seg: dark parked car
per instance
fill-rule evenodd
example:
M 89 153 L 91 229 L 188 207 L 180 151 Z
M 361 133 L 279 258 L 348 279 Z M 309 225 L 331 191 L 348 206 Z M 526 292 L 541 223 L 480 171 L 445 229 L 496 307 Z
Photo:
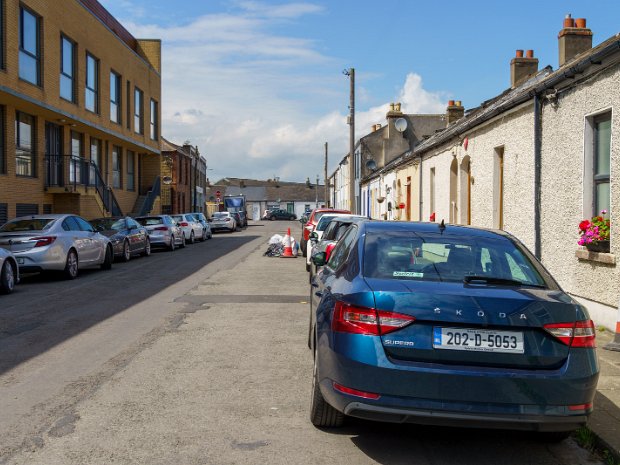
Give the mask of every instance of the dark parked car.
M 105 217 L 89 220 L 95 230 L 108 237 L 113 245 L 115 259 L 120 259 L 126 262 L 130 260 L 132 255 L 139 254 L 146 256 L 151 255 L 151 248 L 149 236 L 147 230 L 135 220 L 130 217 Z
M 518 240 L 504 232 L 449 225 L 443 227 L 434 223 L 366 222 L 351 225 L 334 250 L 328 262 L 312 281 L 309 344 L 314 353 L 314 374 L 310 417 L 313 424 L 326 427 L 339 426 L 347 416 L 381 421 L 538 431 L 548 439 L 558 440 L 584 424 L 592 411 L 599 371 L 595 347 L 595 329 L 586 309 L 563 291 L 549 273 Z M 313 257 L 318 266 L 323 264 L 324 252 Z
M 295 220 L 298 218 L 295 214 L 282 209 L 273 209 L 265 213 L 266 216 L 263 218 L 272 221 L 275 220 Z

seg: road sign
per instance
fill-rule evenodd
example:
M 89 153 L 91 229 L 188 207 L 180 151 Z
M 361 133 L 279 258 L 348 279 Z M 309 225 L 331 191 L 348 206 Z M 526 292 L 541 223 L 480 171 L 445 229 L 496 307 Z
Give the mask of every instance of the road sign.
M 218 189 L 218 191 L 216 191 L 216 197 L 220 198 L 221 197 L 221 193 Z

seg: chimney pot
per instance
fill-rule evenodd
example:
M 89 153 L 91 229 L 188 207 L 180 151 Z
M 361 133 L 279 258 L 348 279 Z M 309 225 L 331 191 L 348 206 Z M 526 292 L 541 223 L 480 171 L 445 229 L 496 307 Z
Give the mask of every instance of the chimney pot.
M 571 14 L 567 14 L 564 20 L 563 28 L 575 27 L 575 23 L 574 20 L 571 16 Z
M 575 20 L 575 27 L 584 29 L 585 27 L 586 29 L 586 18 L 578 18 L 576 19 Z
M 462 106 L 461 101 L 456 101 L 455 104 L 456 106 L 460 107 Z
M 455 101 L 453 100 L 449 100 L 448 105 L 449 106 L 453 106 L 455 105 Z
M 395 108 L 394 106 L 395 111 L 400 112 L 401 110 L 401 103 L 399 102 L 397 103 L 395 103 Z
M 516 55 L 514 55 L 518 58 L 522 58 L 524 55 L 524 51 L 520 49 L 519 49 L 517 50 L 516 51 Z
M 529 58 L 534 58 L 534 51 L 532 50 L 527 50 L 526 53 L 526 57 Z

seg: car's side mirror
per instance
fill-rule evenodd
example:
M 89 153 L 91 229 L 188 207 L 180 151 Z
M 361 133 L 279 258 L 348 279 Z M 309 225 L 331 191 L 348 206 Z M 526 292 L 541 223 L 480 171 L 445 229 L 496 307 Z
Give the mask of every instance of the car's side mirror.
M 314 241 L 312 242 L 317 242 L 318 240 L 318 234 L 316 232 L 312 232 L 309 236 L 309 240 Z
M 313 255 L 311 259 L 316 266 L 318 267 L 320 266 L 324 266 L 327 261 L 326 258 L 326 253 L 324 252 L 319 252 L 314 255 Z

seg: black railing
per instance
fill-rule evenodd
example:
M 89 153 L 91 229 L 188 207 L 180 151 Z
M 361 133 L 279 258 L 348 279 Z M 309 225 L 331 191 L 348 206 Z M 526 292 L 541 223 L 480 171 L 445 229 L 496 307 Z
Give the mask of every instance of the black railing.
M 97 192 L 101 199 L 105 209 L 114 216 L 122 216 L 122 211 L 112 190 L 105 182 L 96 164 L 91 161 L 80 157 L 76 157 L 69 155 L 46 155 L 46 187 L 63 187 L 68 190 L 70 188 L 75 191 L 78 186 L 83 187 L 94 188 Z
M 139 214 L 141 216 L 148 215 L 152 209 L 155 201 L 158 196 L 160 196 L 161 190 L 160 176 L 157 176 L 154 181 L 152 188 L 148 192 Z

